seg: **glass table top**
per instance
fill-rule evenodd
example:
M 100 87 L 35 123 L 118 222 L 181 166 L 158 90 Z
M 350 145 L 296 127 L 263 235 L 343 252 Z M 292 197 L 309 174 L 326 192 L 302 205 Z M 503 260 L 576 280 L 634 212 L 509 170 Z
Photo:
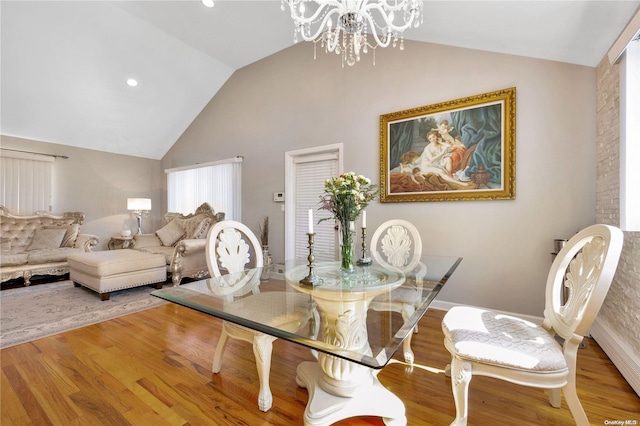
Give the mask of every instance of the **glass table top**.
M 463 258 L 424 255 L 409 268 L 399 268 L 374 262 L 367 266 L 357 266 L 355 271 L 347 274 L 340 271 L 338 262 L 318 262 L 310 272 L 307 258 L 286 262 L 284 274 L 266 273 L 262 268 L 249 269 L 239 273 L 230 274 L 153 291 L 152 295 L 233 323 L 351 361 L 373 368 L 381 368 L 385 366 L 423 315 L 440 290 L 461 262 Z M 399 303 L 410 303 L 414 312 L 405 322 L 397 308 Z M 306 283 L 311 273 L 313 284 Z

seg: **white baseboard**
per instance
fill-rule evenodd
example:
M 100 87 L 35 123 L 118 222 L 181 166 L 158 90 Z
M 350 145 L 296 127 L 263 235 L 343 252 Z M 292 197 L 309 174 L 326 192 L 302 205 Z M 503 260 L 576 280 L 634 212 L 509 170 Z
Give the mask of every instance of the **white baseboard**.
M 640 358 L 634 354 L 632 349 L 610 326 L 607 321 L 598 317 L 594 322 L 590 331 L 591 335 L 594 339 L 607 355 L 636 393 L 640 396 Z

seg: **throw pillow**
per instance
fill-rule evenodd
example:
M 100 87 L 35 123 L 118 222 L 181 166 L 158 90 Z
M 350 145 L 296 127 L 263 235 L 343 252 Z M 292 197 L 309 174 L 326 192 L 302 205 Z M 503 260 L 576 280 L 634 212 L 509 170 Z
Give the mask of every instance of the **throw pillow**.
M 190 239 L 198 238 L 197 235 L 201 234 L 203 225 L 208 227 L 208 224 L 203 224 L 203 221 L 208 217 L 204 214 L 199 214 L 187 219 L 178 219 L 182 225 L 186 233 L 185 238 Z
M 65 234 L 62 241 L 60 247 L 73 247 L 79 233 L 79 224 L 73 224 L 67 225 L 63 227 L 59 226 L 45 226 L 44 229 L 65 229 Z
M 134 249 L 140 249 L 150 247 L 162 247 L 162 242 L 156 234 L 136 234 L 133 236 L 134 240 Z
M 37 250 L 59 248 L 63 240 L 65 234 L 67 229 L 45 229 L 41 228 L 36 230 L 35 234 L 30 244 L 25 251 L 30 251 Z
M 156 232 L 156 234 L 162 242 L 162 246 L 168 247 L 172 246 L 178 241 L 185 235 L 185 231 L 181 225 L 175 220 L 174 220 Z
M 187 238 L 198 239 L 202 239 L 206 238 L 211 224 L 212 218 L 208 217 L 201 221 L 196 228 L 195 232 L 190 236 L 185 237 Z

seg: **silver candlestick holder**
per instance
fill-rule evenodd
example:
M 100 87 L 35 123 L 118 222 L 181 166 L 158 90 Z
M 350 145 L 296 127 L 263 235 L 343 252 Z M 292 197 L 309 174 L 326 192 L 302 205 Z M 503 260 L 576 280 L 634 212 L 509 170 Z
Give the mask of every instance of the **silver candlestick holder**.
M 309 263 L 308 264 L 309 271 L 308 275 L 299 281 L 301 285 L 313 287 L 321 281 L 321 278 L 314 273 L 315 264 L 314 262 L 315 258 L 313 254 L 314 239 L 315 233 L 308 233 L 308 246 L 309 252 L 308 259 Z
M 371 258 L 367 256 L 366 235 L 366 227 L 362 227 L 361 229 L 362 237 L 362 254 L 361 258 L 356 261 L 357 265 L 363 266 L 370 265 L 372 262 Z

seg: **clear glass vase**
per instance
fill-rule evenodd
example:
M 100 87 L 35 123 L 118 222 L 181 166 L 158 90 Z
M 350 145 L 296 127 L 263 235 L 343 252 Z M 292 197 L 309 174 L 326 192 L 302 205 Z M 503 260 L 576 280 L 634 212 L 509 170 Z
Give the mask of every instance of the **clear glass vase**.
M 354 222 L 350 221 L 344 223 L 340 222 L 339 225 L 340 247 L 340 267 L 341 271 L 348 273 L 355 271 L 355 262 L 354 257 L 355 249 L 354 245 L 355 245 L 354 237 L 355 231 Z
M 268 250 L 268 245 L 262 245 L 263 267 L 260 278 L 265 281 L 270 279 L 271 272 L 273 267 L 272 258 Z

